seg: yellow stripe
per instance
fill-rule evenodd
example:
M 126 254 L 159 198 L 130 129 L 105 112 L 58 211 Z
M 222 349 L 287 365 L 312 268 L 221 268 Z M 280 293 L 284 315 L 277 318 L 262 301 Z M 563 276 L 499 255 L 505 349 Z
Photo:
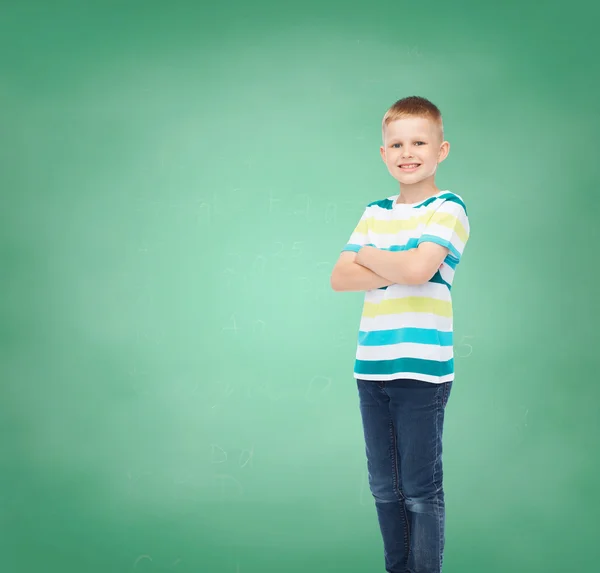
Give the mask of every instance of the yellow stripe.
M 433 209 L 428 209 L 425 213 L 419 216 L 415 216 L 405 220 L 381 220 L 374 217 L 370 217 L 363 220 L 369 229 L 378 234 L 396 234 L 403 230 L 414 230 L 421 224 L 425 224 L 431 219 Z
M 406 220 L 381 220 L 374 217 L 369 217 L 360 221 L 355 231 L 366 234 L 369 228 L 374 234 L 396 234 L 401 231 L 414 230 L 421 224 L 425 225 L 432 223 L 454 230 L 463 243 L 467 241 L 469 234 L 464 227 L 459 219 L 453 215 L 438 211 L 434 213 L 432 209 L 428 209 L 423 215 L 412 217 Z
M 452 303 L 448 301 L 444 301 L 427 297 L 406 297 L 397 299 L 387 299 L 379 303 L 364 302 L 362 317 L 373 318 L 377 316 L 405 313 L 432 313 L 439 316 L 450 318 L 452 317 Z
M 430 222 L 449 228 L 454 230 L 463 243 L 466 243 L 469 235 L 460 221 L 454 216 L 450 214 L 441 212 L 436 212 L 431 218 Z
M 356 233 L 367 235 L 368 231 L 368 226 L 367 219 L 362 219 L 358 224 L 354 231 Z

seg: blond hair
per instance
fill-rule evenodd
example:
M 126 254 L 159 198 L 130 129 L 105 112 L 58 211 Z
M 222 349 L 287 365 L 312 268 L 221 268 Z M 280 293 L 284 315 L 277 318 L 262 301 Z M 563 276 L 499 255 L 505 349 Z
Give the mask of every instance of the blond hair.
M 388 124 L 399 119 L 410 117 L 421 117 L 431 119 L 439 128 L 442 141 L 444 137 L 444 132 L 442 116 L 439 108 L 426 98 L 418 96 L 410 96 L 397 100 L 386 112 L 382 121 L 382 136 L 385 140 L 385 129 Z

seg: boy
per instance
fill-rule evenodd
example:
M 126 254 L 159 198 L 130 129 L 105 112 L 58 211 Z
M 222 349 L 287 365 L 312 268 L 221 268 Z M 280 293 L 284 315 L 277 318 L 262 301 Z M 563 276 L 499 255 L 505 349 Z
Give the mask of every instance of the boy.
M 384 549 L 386 571 L 390 573 L 441 573 L 445 538 L 445 513 L 442 465 L 442 436 L 444 413 L 454 377 L 451 284 L 469 235 L 469 223 L 464 202 L 457 194 L 437 189 L 434 179 L 437 167 L 448 155 L 449 143 L 444 141 L 442 117 L 438 108 L 425 98 L 413 96 L 398 100 L 385 114 L 382 123 L 383 144 L 379 151 L 391 175 L 399 182 L 400 193 L 368 205 L 332 271 L 331 284 L 335 291 L 366 291 L 359 332 L 354 374 L 356 379 L 364 433 L 370 490 L 374 498 Z

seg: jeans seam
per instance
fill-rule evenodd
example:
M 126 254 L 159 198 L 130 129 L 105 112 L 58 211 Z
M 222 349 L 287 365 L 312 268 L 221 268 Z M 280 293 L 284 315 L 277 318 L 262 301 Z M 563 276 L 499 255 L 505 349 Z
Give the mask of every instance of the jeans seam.
M 390 417 L 389 425 L 389 429 L 392 446 L 391 450 L 392 456 L 393 483 L 394 489 L 397 496 L 400 501 L 402 498 L 400 489 L 399 476 L 398 463 L 397 448 L 397 444 L 393 425 L 393 421 Z
M 406 507 L 404 497 L 400 485 L 400 473 L 398 467 L 398 446 L 394 429 L 393 421 L 390 417 L 390 422 L 389 426 L 390 430 L 390 436 L 392 440 L 393 447 L 392 452 L 392 464 L 394 483 L 393 483 L 395 492 L 398 498 L 398 503 L 400 503 L 404 519 L 404 545 L 407 556 L 410 550 L 410 540 L 408 528 L 408 516 L 406 512 Z
M 438 463 L 439 419 L 440 409 L 443 408 L 443 394 L 438 391 L 437 404 L 437 411 L 435 415 L 435 459 L 433 484 L 436 489 L 435 509 L 436 513 L 436 521 L 438 529 L 438 541 L 439 545 L 438 560 L 438 567 L 441 572 L 442 556 L 442 549 L 441 538 L 442 536 L 440 519 L 439 496 L 437 492 L 438 488 L 438 484 L 436 479 L 436 475 L 439 463 Z M 444 394 L 446 389 L 444 388 Z

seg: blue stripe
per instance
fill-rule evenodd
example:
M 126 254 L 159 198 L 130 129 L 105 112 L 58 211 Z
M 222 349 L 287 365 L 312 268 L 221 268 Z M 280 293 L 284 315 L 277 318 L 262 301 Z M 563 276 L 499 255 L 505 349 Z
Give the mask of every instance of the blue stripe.
M 444 247 L 448 248 L 450 252 L 454 257 L 458 261 L 456 262 L 460 261 L 460 254 L 458 250 L 453 246 L 451 242 L 434 235 L 422 235 L 418 241 L 418 245 L 424 242 L 432 242 Z
M 437 200 L 441 199 L 443 203 L 445 201 L 456 203 L 461 206 L 464 210 L 466 215 L 467 211 L 466 206 L 462 200 L 455 195 L 451 193 L 445 193 L 438 196 L 433 196 L 425 200 L 421 204 L 415 205 L 415 209 L 419 208 L 426 207 Z
M 377 249 L 385 251 L 396 252 L 403 251 L 418 247 L 418 238 L 412 238 L 404 245 L 393 245 L 389 247 L 376 247 L 374 244 L 370 243 L 365 244 L 364 246 L 369 246 L 379 248 Z M 342 250 L 354 250 L 358 251 L 363 245 L 357 245 L 349 244 Z
M 410 238 L 405 245 L 393 245 L 390 247 L 385 250 L 388 250 L 394 252 L 407 250 L 418 247 L 418 238 Z
M 458 262 L 453 256 L 450 252 L 444 260 L 445 263 L 453 269 L 455 270 L 458 264 Z
M 441 284 L 447 287 L 450 291 L 452 290 L 452 286 L 446 281 L 442 278 L 440 271 L 438 270 L 435 274 L 428 282 L 432 283 Z M 375 290 L 385 290 L 389 288 L 388 286 L 382 286 L 384 287 L 379 287 Z
M 377 206 L 383 209 L 390 210 L 393 208 L 393 201 L 389 199 L 382 199 L 384 200 L 380 200 L 372 202 L 367 205 L 367 207 Z
M 360 360 L 356 359 L 354 370 L 356 374 L 379 375 L 393 375 L 398 374 L 399 376 L 414 373 L 440 377 L 454 373 L 454 358 L 444 362 L 413 358 L 400 358 L 393 360 L 370 361 Z
M 393 245 L 390 247 L 377 247 L 371 243 L 366 243 L 365 245 L 353 244 L 349 243 L 345 245 L 342 251 L 350 251 L 357 252 L 364 246 L 374 247 L 379 249 L 379 250 L 395 252 L 407 250 L 418 247 L 418 239 L 410 239 L 406 245 Z
M 429 281 L 429 282 L 433 283 L 442 284 L 446 286 L 449 290 L 452 290 L 452 286 L 446 281 L 442 278 L 440 271 L 438 269 L 434 275 Z
M 452 193 L 443 193 L 442 195 L 430 197 L 419 204 L 414 206 L 415 209 L 427 206 L 439 199 L 443 201 L 453 202 L 461 206 L 467 214 L 466 204 L 458 197 Z M 387 199 L 378 200 L 370 203 L 366 206 L 368 207 L 377 206 L 386 210 L 393 210 L 394 201 Z
M 398 252 L 417 248 L 422 242 L 433 242 L 449 249 L 453 256 L 458 260 L 460 260 L 460 254 L 456 248 L 449 242 L 437 236 L 431 235 L 424 235 L 419 238 L 410 238 L 405 245 L 393 245 L 389 247 L 377 247 L 381 250 L 393 252 Z M 376 247 L 372 243 L 365 244 L 365 245 L 352 244 L 348 243 L 341 251 L 350 251 L 357 252 L 364 246 L 369 246 Z
M 439 199 L 441 197 L 435 196 L 434 196 L 427 199 L 414 207 L 415 209 L 418 208 L 425 207 Z
M 396 252 L 408 250 L 417 247 L 418 239 L 410 239 L 406 245 L 395 245 L 388 248 L 379 248 L 382 250 Z M 450 291 L 452 287 L 448 282 L 444 280 L 438 270 L 429 282 L 446 285 Z M 352 244 L 346 244 L 342 250 L 342 252 L 353 252 L 357 253 L 363 246 L 364 245 Z M 450 252 L 443 261 L 455 270 L 458 263 Z M 381 291 L 389 288 L 387 287 L 380 287 Z M 364 246 L 375 246 L 370 243 Z M 437 244 L 441 244 L 439 242 L 435 241 Z
M 441 331 L 434 329 L 428 329 L 412 327 L 406 327 L 397 329 L 370 331 L 359 331 L 358 340 L 358 344 L 362 346 L 382 346 L 403 343 L 410 343 L 434 345 L 445 346 L 452 346 L 453 342 L 453 332 Z

